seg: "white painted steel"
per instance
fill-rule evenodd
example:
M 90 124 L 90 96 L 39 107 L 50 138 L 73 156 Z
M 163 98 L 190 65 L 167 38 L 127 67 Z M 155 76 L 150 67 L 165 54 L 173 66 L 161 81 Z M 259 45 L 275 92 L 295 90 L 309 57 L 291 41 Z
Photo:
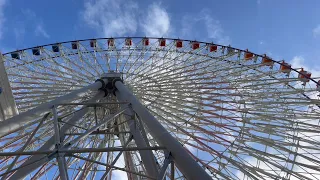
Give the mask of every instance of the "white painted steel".
M 130 102 L 134 111 L 138 114 L 141 119 L 146 125 L 150 132 L 153 136 L 159 143 L 161 145 L 165 146 L 170 153 L 172 153 L 173 159 L 180 170 L 188 179 L 203 179 L 201 180 L 211 179 L 209 175 L 205 171 L 187 152 L 176 139 L 169 134 L 169 133 L 152 115 L 134 96 L 123 84 L 121 81 L 116 81 L 115 85 L 119 93 L 116 94 L 120 101 L 126 101 Z
M 96 91 L 103 86 L 101 82 L 96 82 L 86 87 L 76 90 L 71 93 L 58 98 L 52 101 L 43 104 L 25 112 L 21 113 L 18 115 L 1 122 L 0 123 L 0 136 L 2 136 L 9 133 L 14 131 L 25 124 L 33 120 L 38 117 L 42 114 L 48 112 L 54 105 L 69 102 L 73 100 L 81 97 L 86 93 L 89 91 Z
M 182 40 L 182 48 L 176 46 L 180 40 L 149 38 L 149 45 L 145 46 L 146 38 L 113 38 L 114 46 L 108 47 L 108 39 L 95 39 L 96 46 L 90 47 L 90 40 L 78 41 L 78 49 L 73 49 L 70 42 L 59 43 L 59 52 L 54 52 L 51 45 L 40 47 L 41 55 L 33 55 L 31 49 L 19 51 L 20 59 L 13 59 L 10 53 L 2 55 L 1 79 L 5 68 L 8 81 L 6 86 L 11 88 L 12 97 L 0 95 L 0 105 L 12 107 L 13 97 L 19 113 L 24 113 L 73 92 L 86 87 L 104 74 L 113 71 L 120 74 L 127 88 L 181 146 L 205 171 L 213 179 L 238 179 L 242 180 L 255 179 L 319 179 L 320 152 L 319 95 L 320 86 L 316 83 L 320 79 L 313 73 L 310 79 L 300 75 L 300 67 L 285 68 L 281 65 L 282 61 L 274 61 L 266 63 L 263 55 L 252 54 L 247 58 L 247 51 L 200 41 L 198 49 L 193 46 L 197 42 Z M 20 156 L 18 160 L 9 156 L 2 156 L 0 163 L 0 175 L 9 170 L 8 164 L 14 163 L 12 170 L 7 175 L 12 178 L 32 176 L 36 179 L 45 179 L 48 174 L 53 174 L 53 180 L 59 176 L 58 166 L 54 160 L 44 159 L 24 167 L 33 160 L 39 160 L 39 151 L 54 151 L 54 128 L 52 115 L 45 120 L 35 135 L 31 137 L 42 117 L 40 111 L 29 114 L 30 118 L 20 121 L 22 116 L 13 117 L 11 122 L 0 123 L 0 152 L 18 152 L 23 147 L 33 155 Z M 131 130 L 124 118 L 119 117 L 99 127 L 99 129 L 73 144 L 74 152 L 79 148 L 78 155 L 65 158 L 70 179 L 100 179 L 106 170 L 101 168 L 101 163 L 112 164 L 117 156 L 111 152 L 93 151 L 111 148 L 122 148 L 131 134 L 126 132 Z M 91 128 L 96 126 L 105 116 L 117 112 L 120 107 L 116 98 L 111 91 L 107 97 L 102 94 L 96 107 L 97 113 L 90 102 L 87 109 L 79 104 L 87 102 L 95 93 L 87 90 L 81 97 L 65 101 L 63 106 L 58 106 L 59 123 L 64 130 L 61 134 L 62 142 L 70 142 Z M 136 179 L 148 177 L 136 144 L 132 140 L 126 148 L 136 148 L 136 151 L 124 152 L 115 165 L 116 169 L 111 169 L 106 179 L 114 179 L 120 170 L 125 172 L 124 176 Z M 137 121 L 141 117 L 135 116 L 135 126 L 141 126 L 142 137 L 149 142 L 151 147 L 160 146 L 159 140 L 154 138 L 144 121 Z M 159 170 L 164 164 L 165 154 L 163 150 L 154 150 L 153 154 Z M 185 178 L 177 165 L 172 173 L 167 169 L 165 175 L 167 179 L 173 174 L 176 180 Z M 5 99 L 11 99 L 11 105 L 2 105 Z M 90 148 L 90 152 L 85 153 L 84 148 Z M 165 46 L 161 46 L 160 42 L 165 42 Z

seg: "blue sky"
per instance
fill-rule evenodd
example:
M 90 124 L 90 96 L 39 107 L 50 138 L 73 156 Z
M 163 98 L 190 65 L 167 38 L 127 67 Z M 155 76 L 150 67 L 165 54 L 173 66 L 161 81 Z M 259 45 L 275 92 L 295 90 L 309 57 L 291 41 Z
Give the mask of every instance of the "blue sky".
M 26 1 L 18 1 L 0 0 L 0 51 L 4 53 L 9 51 L 56 42 L 99 37 L 136 36 L 168 37 L 206 41 L 233 46 L 242 49 L 248 49 L 253 52 L 261 54 L 266 53 L 276 60 L 284 59 L 297 68 L 302 66 L 313 73 L 313 77 L 320 77 L 320 0 L 314 0 L 206 0 L 199 1 L 189 0 L 136 1 L 128 0 L 68 0 L 43 1 L 38 0 Z
M 295 57 L 303 58 L 305 63 L 317 65 L 320 57 L 319 45 L 320 35 L 320 1 L 314 0 L 307 1 L 291 0 L 249 0 L 243 1 L 231 0 L 227 1 L 209 0 L 198 1 L 184 0 L 141 1 L 107 0 L 100 0 L 78 1 L 74 0 L 66 1 L 59 0 L 53 1 L 16 1 L 0 0 L 0 51 L 6 52 L 27 47 L 62 41 L 96 37 L 123 36 L 152 36 L 179 37 L 185 39 L 194 39 L 226 44 L 230 44 L 235 47 L 243 49 L 249 48 L 253 52 L 270 54 L 275 59 L 285 59 L 290 62 Z

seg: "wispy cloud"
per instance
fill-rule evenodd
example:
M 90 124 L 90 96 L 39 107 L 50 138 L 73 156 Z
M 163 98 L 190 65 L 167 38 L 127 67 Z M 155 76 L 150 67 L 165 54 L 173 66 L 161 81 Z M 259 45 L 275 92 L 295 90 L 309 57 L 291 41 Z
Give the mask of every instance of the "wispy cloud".
M 312 73 L 312 77 L 320 77 L 320 66 L 310 66 L 310 64 L 308 64 L 305 60 L 303 56 L 296 56 L 289 62 L 291 63 L 293 68 L 305 68 L 303 69 Z
M 13 31 L 17 42 L 19 41 L 23 41 L 22 40 L 24 37 L 26 30 L 25 32 L 25 27 L 23 26 L 18 26 L 14 28 L 13 27 Z
M 189 14 L 184 16 L 182 22 L 182 31 L 181 35 L 184 36 L 192 38 L 206 38 L 200 40 L 212 40 L 217 43 L 227 45 L 231 43 L 231 38 L 225 34 L 224 30 L 221 25 L 220 21 L 210 16 L 210 11 L 206 9 L 203 10 L 197 14 Z M 206 34 L 201 33 L 200 28 L 204 29 L 206 32 Z
M 34 34 L 39 37 L 51 38 L 50 37 L 50 36 L 45 29 L 43 23 L 42 19 L 39 17 L 37 17 L 36 13 L 33 11 L 29 9 L 24 9 L 23 8 L 22 13 L 27 21 L 31 22 L 31 23 L 34 28 Z
M 207 29 L 208 37 L 208 38 L 216 40 L 218 43 L 225 44 L 230 44 L 231 42 L 231 40 L 229 36 L 224 35 L 224 31 L 219 21 L 215 19 L 208 15 L 207 14 L 204 18 L 205 22 L 205 25 Z
M 29 9 L 22 9 L 21 11 L 25 18 L 29 20 L 34 20 L 36 17 L 37 19 L 37 17 L 34 11 L 33 11 Z
M 118 170 L 113 170 L 112 172 L 112 176 L 111 180 L 112 179 L 127 180 L 128 179 L 127 174 L 126 172 Z M 125 165 L 124 153 L 123 153 L 115 164 L 115 166 L 123 168 L 126 168 Z M 119 140 L 116 140 L 114 146 L 121 146 L 121 144 Z
M 21 39 L 23 39 L 26 30 L 29 31 L 30 31 L 31 28 L 35 36 L 39 37 L 50 38 L 50 36 L 46 30 L 45 30 L 43 22 L 41 17 L 38 17 L 35 12 L 29 9 L 24 9 L 20 11 L 22 12 L 23 18 L 22 20 L 15 23 L 15 27 L 12 29 L 15 31 L 13 31 L 16 38 L 17 42 L 21 42 Z
M 50 37 L 44 28 L 42 24 L 38 23 L 36 26 L 35 31 L 35 35 L 38 36 L 42 36 L 46 38 L 50 38 Z
M 98 31 L 100 35 L 109 36 L 114 36 L 119 35 L 119 36 L 127 34 L 131 34 L 135 33 L 137 29 L 137 25 L 136 14 L 138 10 L 138 6 L 135 2 L 128 0 L 130 1 L 119 0 L 115 1 L 107 0 L 92 0 L 84 3 L 84 10 L 81 15 L 86 24 L 87 24 Z
M 7 0 L 0 0 L 0 39 L 1 39 L 3 32 L 3 27 L 4 29 L 3 25 L 5 21 L 4 12 L 4 8 L 6 1 Z
M 170 30 L 170 18 L 166 10 L 162 7 L 161 8 L 161 4 L 157 3 L 153 3 L 148 7 L 148 11 L 146 17 L 142 20 L 140 24 L 142 28 L 142 30 L 146 36 L 160 37 L 168 34 Z
M 205 38 L 201 40 L 211 40 L 221 44 L 230 44 L 231 40 L 229 36 L 225 35 L 225 33 L 220 22 L 216 19 L 210 16 L 210 10 L 205 9 L 196 14 L 189 14 L 182 17 L 182 26 L 179 21 L 176 25 L 172 23 L 172 18 L 165 8 L 161 3 L 153 3 L 148 6 L 144 12 L 139 11 L 139 5 L 131 0 L 124 2 L 124 0 L 113 1 L 109 0 L 92 0 L 84 3 L 84 9 L 81 14 L 81 17 L 88 26 L 96 30 L 98 34 L 107 37 L 114 36 L 133 35 L 138 31 L 147 36 L 159 37 L 166 36 L 172 36 L 177 33 L 185 38 L 196 38 L 194 37 Z M 201 28 L 201 33 L 199 30 L 199 23 Z M 203 30 L 205 31 L 205 35 L 203 35 Z
M 318 26 L 313 29 L 313 36 L 315 37 L 319 37 L 320 35 L 320 23 Z

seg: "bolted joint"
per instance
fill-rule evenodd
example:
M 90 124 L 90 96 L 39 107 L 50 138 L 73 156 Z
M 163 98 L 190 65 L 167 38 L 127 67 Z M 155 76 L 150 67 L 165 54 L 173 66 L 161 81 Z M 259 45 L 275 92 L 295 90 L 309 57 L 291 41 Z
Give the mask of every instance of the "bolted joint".
M 115 84 L 118 80 L 119 81 L 123 83 L 123 80 L 120 78 L 115 78 L 112 80 L 112 84 L 115 89 Z
M 59 152 L 58 151 L 57 149 L 56 151 L 49 154 L 47 156 L 48 159 L 56 158 Z
M 100 89 L 100 90 L 105 89 L 106 85 L 106 84 L 103 79 L 98 79 L 94 82 L 101 82 L 102 86 Z
M 113 71 L 110 71 L 110 72 L 103 74 L 102 73 L 102 78 L 100 79 L 106 79 L 107 81 L 107 83 L 105 83 L 104 89 L 106 89 L 108 93 L 112 93 L 115 94 L 116 89 L 115 84 L 118 80 L 119 81 L 123 82 L 121 78 L 121 74 Z
M 112 81 L 112 93 L 116 96 L 115 92 L 116 92 L 117 89 L 115 85 L 116 82 L 119 81 L 123 83 L 123 80 L 120 78 L 113 78 Z
M 108 79 L 108 83 L 106 85 L 106 89 L 107 89 L 111 90 L 116 89 L 115 84 L 118 80 L 119 81 L 123 82 L 123 80 L 121 78 L 117 77 L 114 77 L 110 78 L 106 78 Z
M 104 97 L 107 97 L 109 93 L 107 89 L 105 88 L 101 90 L 104 91 L 105 94 Z

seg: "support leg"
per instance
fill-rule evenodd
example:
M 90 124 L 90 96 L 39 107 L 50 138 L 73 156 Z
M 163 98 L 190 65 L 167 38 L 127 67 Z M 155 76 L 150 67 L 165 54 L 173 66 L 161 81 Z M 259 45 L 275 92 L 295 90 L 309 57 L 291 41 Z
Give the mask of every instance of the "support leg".
M 134 139 L 137 146 L 138 147 L 147 147 L 148 142 L 146 142 L 142 135 L 140 131 L 135 125 L 134 117 L 134 113 L 132 109 L 130 108 L 131 109 L 127 109 L 124 114 L 125 120 L 128 121 L 128 126 L 129 124 L 130 131 L 133 136 Z M 152 152 L 153 151 L 139 151 L 139 153 L 141 157 L 143 163 L 148 175 L 152 177 L 157 177 L 159 172 L 158 171 L 154 156 Z M 124 100 L 117 92 L 116 96 L 117 94 L 118 101 L 122 102 Z M 129 105 L 124 105 L 121 105 L 122 108 Z
M 69 178 L 68 179 L 67 167 L 65 159 L 64 154 L 60 153 L 58 153 L 58 155 L 57 159 L 59 168 L 60 176 L 61 180 L 68 180 Z
M 146 125 L 150 132 L 157 141 L 162 145 L 166 147 L 168 151 L 170 151 L 177 166 L 182 173 L 189 179 L 194 179 L 209 180 L 212 178 L 205 171 L 188 153 L 176 139 L 172 136 L 170 134 L 160 123 L 139 101 L 124 85 L 121 81 L 116 81 L 115 85 L 117 89 L 117 98 L 124 100 L 126 100 L 131 103 L 134 111 L 138 114 L 141 119 Z
M 158 177 L 157 180 L 162 180 L 164 179 L 167 168 L 171 161 L 171 155 L 168 153 L 167 152 L 166 159 L 165 158 L 164 163 L 162 167 Z
M 134 166 L 134 164 L 132 158 L 130 154 L 130 152 L 124 152 L 123 155 L 125 163 L 125 168 L 131 170 L 129 171 L 133 171 L 137 172 Z M 126 144 L 125 141 L 125 135 L 121 133 L 120 135 L 119 133 L 119 137 L 121 145 L 124 146 Z M 137 180 L 138 178 L 139 177 L 135 174 L 134 174 L 127 172 L 127 175 L 128 179 Z M 119 127 L 120 130 L 125 130 L 123 129 Z
M 171 161 L 171 175 L 170 179 L 173 180 L 174 180 L 175 176 L 175 170 L 174 165 L 174 161 Z
M 14 180 L 18 179 L 22 179 L 30 173 L 48 161 L 50 159 L 45 155 L 33 155 L 26 161 L 20 166 L 24 167 L 15 172 L 10 178 L 10 179 Z M 68 123 L 69 122 L 72 124 L 76 123 L 79 119 L 80 119 L 87 113 L 89 109 L 85 108 L 75 113 L 73 117 L 69 119 Z M 55 138 L 53 135 L 40 149 L 39 147 L 38 151 L 44 151 L 52 149 L 55 147 Z M 60 130 L 60 137 L 64 137 L 64 135 L 68 130 L 72 128 L 72 126 L 68 124 L 64 124 Z M 93 98 L 88 101 L 91 102 L 95 102 L 99 99 L 103 98 L 105 94 L 104 92 L 100 91 Z M 23 165 L 29 164 L 31 165 L 25 166 Z
M 48 117 L 50 114 L 51 113 L 46 113 L 48 114 L 45 114 L 41 121 L 39 123 L 35 130 L 34 130 L 28 139 L 24 146 L 20 149 L 19 148 L 20 153 L 21 151 L 22 153 L 29 144 L 32 139 L 43 123 Z M 19 158 L 21 156 L 16 156 L 15 158 L 8 168 L 6 172 L 6 173 L 12 170 L 13 167 Z M 2 179 L 6 179 L 6 176 L 8 175 L 4 175 Z
M 73 91 L 73 92 L 66 95 L 60 97 L 52 101 L 43 104 L 33 109 L 27 111 L 8 119 L 4 121 L 0 122 L 0 136 L 2 136 L 9 133 L 14 131 L 29 122 L 35 119 L 41 115 L 42 113 L 49 112 L 53 105 L 69 102 L 82 96 L 89 91 L 92 90 L 96 91 L 103 86 L 102 82 L 98 81 L 86 87 Z M 107 83 L 107 80 L 104 80 L 104 83 Z
M 110 165 L 113 166 L 114 166 L 122 154 L 123 151 L 120 151 L 116 157 Z M 104 180 L 108 174 L 110 172 L 111 168 L 107 168 L 106 172 L 105 172 L 101 178 L 101 180 Z M 132 135 L 124 145 L 125 148 L 128 144 L 129 144 L 132 139 Z
M 60 179 L 63 180 L 68 180 L 68 176 L 66 163 L 65 160 L 64 153 L 59 153 L 58 151 L 57 155 L 57 159 L 56 157 L 58 163 Z M 53 106 L 54 125 L 54 129 L 55 135 L 54 133 L 55 139 L 56 150 L 57 149 L 59 151 L 61 147 L 60 131 L 59 127 L 58 116 L 56 106 Z

